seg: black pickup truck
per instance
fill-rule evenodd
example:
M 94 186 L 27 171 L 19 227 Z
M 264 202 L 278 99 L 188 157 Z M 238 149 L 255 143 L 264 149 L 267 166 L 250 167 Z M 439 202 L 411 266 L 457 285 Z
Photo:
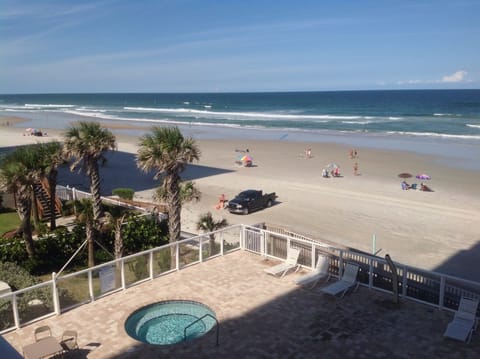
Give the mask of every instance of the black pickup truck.
M 233 199 L 228 202 L 228 207 L 229 212 L 234 213 L 247 214 L 253 211 L 261 209 L 268 207 L 271 207 L 277 197 L 275 192 L 267 194 L 263 194 L 262 190 L 247 190 L 241 192 Z

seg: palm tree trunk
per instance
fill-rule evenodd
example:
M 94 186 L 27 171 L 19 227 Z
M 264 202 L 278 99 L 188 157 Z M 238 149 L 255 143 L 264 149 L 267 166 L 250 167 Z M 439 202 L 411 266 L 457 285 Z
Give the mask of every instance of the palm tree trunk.
M 180 177 L 176 174 L 172 174 L 165 178 L 166 183 L 166 187 L 168 195 L 168 212 L 169 216 L 168 220 L 169 226 L 169 240 L 171 243 L 180 240 L 181 226 L 180 220 L 181 216 L 181 203 L 179 187 Z
M 92 267 L 95 265 L 94 260 L 94 231 L 92 223 L 88 220 L 86 223 L 86 234 L 88 245 L 88 267 Z
M 96 161 L 92 160 L 89 165 L 90 184 L 90 188 L 93 199 L 93 212 L 94 220 L 97 221 L 102 215 L 101 199 L 100 186 L 100 180 L 98 163 Z
M 51 217 L 50 218 L 50 230 L 52 230 L 56 229 L 56 215 L 55 217 L 56 209 L 56 187 L 58 171 L 55 169 L 56 170 L 51 170 L 48 175 L 49 193 L 49 204 Z
M 26 251 L 29 257 L 29 258 L 33 258 L 35 254 L 34 248 L 34 244 L 32 236 L 31 213 L 32 204 L 31 195 L 19 194 L 17 197 L 17 212 L 21 220 L 21 227 L 22 237 L 24 241 L 26 247 Z

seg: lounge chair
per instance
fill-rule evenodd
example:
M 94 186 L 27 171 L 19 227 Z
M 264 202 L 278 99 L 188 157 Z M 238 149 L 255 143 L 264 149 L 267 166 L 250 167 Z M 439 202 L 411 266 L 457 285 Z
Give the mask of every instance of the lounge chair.
M 477 309 L 479 304 L 479 299 L 469 299 L 463 297 L 460 301 L 458 309 L 454 316 L 453 320 L 449 323 L 445 332 L 444 333 L 444 337 L 448 337 L 454 339 L 465 342 L 470 342 L 473 332 L 476 330 L 478 323 L 476 316 Z
M 342 278 L 338 280 L 338 281 L 327 286 L 322 288 L 321 292 L 335 296 L 336 295 L 341 293 L 341 298 L 345 295 L 350 288 L 355 287 L 355 291 L 358 287 L 359 283 L 358 285 L 357 280 L 356 280 L 359 268 L 358 266 L 353 264 L 347 263 L 343 274 Z
M 50 327 L 47 325 L 43 326 L 41 326 L 35 329 L 34 332 L 35 341 L 37 342 L 48 337 L 52 337 L 52 333 Z
M 328 271 L 329 265 L 329 259 L 327 256 L 320 254 L 317 259 L 316 265 L 314 270 L 310 273 L 299 278 L 295 281 L 297 285 L 305 285 L 312 284 L 311 287 L 312 288 L 322 279 L 326 279 L 327 282 L 331 276 Z
M 300 250 L 295 248 L 290 248 L 288 251 L 286 260 L 282 263 L 272 267 L 264 269 L 265 272 L 272 275 L 276 276 L 277 275 L 281 275 L 281 277 L 285 276 L 288 271 L 295 268 L 298 270 L 298 264 L 297 264 L 300 252 Z

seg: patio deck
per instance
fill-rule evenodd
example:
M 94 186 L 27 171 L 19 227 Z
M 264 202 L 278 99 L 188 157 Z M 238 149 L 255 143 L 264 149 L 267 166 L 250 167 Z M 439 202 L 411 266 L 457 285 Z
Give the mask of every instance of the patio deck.
M 262 269 L 277 263 L 247 252 L 237 251 L 127 289 L 54 317 L 48 318 L 4 335 L 5 339 L 21 353 L 22 347 L 32 342 L 34 328 L 45 324 L 51 326 L 54 336 L 59 337 L 65 329 L 76 329 L 79 333 L 79 358 L 151 358 L 164 357 L 187 358 L 409 358 L 478 358 L 480 351 L 480 335 L 476 332 L 471 343 L 467 344 L 443 338 L 443 332 L 454 314 L 410 301 L 402 300 L 399 306 L 393 306 L 391 296 L 361 287 L 358 291 L 340 299 L 330 297 L 313 290 L 298 288 L 294 283 L 294 279 L 305 274 L 301 272 L 288 275 L 281 279 L 265 274 Z M 215 330 L 200 338 L 189 343 L 163 347 L 139 343 L 128 336 L 124 329 L 124 322 L 131 312 L 147 304 L 168 299 L 186 299 L 200 301 L 214 310 L 220 323 L 220 345 L 215 347 Z

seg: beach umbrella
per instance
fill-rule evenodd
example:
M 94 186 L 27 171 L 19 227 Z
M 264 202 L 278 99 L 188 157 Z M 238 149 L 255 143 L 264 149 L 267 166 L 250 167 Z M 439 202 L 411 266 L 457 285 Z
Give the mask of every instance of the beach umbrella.
M 253 158 L 252 157 L 248 155 L 244 155 L 240 160 L 246 162 L 251 161 L 249 162 L 253 161 Z
M 413 175 L 409 173 L 402 173 L 398 174 L 399 179 L 400 178 L 404 178 L 404 179 L 413 177 Z
M 432 178 L 429 175 L 425 174 L 417 174 L 416 177 L 417 179 L 424 180 L 429 180 Z

